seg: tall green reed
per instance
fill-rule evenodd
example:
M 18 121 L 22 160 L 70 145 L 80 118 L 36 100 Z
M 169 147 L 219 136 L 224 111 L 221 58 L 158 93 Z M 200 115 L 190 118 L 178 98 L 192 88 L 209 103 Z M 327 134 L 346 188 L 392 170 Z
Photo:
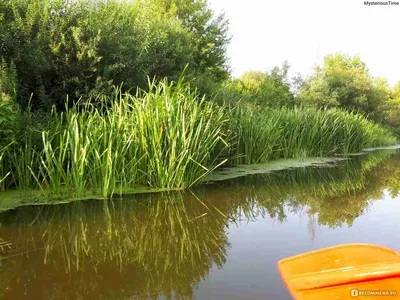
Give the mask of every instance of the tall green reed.
M 5 147 L 1 148 L 0 149 L 0 190 L 3 191 L 5 190 L 5 186 L 4 183 L 5 179 L 9 176 L 10 172 L 5 173 L 4 166 L 4 160 L 7 148 L 11 145 L 10 144 Z
M 395 136 L 387 129 L 370 121 L 360 114 L 346 112 L 338 109 L 318 109 L 297 107 L 292 109 L 266 110 L 260 110 L 249 108 L 245 109 L 238 107 L 227 111 L 230 121 L 226 126 L 231 130 L 230 137 L 230 146 L 228 156 L 236 158 L 234 163 L 243 163 L 247 164 L 267 162 L 272 159 L 332 155 L 343 153 L 357 152 L 366 147 L 373 147 L 379 145 L 391 145 L 397 142 Z
M 397 140 L 389 130 L 378 124 L 373 123 L 360 114 L 346 112 L 338 109 L 318 109 L 297 107 L 292 109 L 264 110 L 240 106 L 236 107 L 220 106 L 199 96 L 182 77 L 176 82 L 169 82 L 165 79 L 157 83 L 149 81 L 148 91 L 138 90 L 136 94 L 124 93 L 117 87 L 112 95 L 102 97 L 96 102 L 79 102 L 71 108 L 67 105 L 63 113 L 53 109 L 49 122 L 45 122 L 45 131 L 41 130 L 39 142 L 28 134 L 25 138 L 9 147 L 0 149 L 0 185 L 5 189 L 5 182 L 20 189 L 33 187 L 52 190 L 61 197 L 84 197 L 88 194 L 107 197 L 141 185 L 164 189 L 179 189 L 193 186 L 208 174 L 226 162 L 232 165 L 243 164 L 263 163 L 273 159 L 314 156 L 327 156 L 360 151 L 362 148 L 395 144 Z M 28 118 L 32 122 L 33 116 L 29 111 Z
M 139 92 L 131 103 L 133 116 L 137 123 L 138 146 L 140 155 L 144 157 L 139 168 L 144 171 L 146 183 L 152 186 L 165 187 L 189 187 L 224 162 L 218 161 L 219 157 L 212 156 L 213 149 L 218 145 L 226 146 L 222 126 L 227 120 L 222 109 L 215 104 L 197 96 L 196 91 L 191 90 L 188 84 L 183 83 L 183 77 L 174 85 L 163 81 L 158 84 L 150 83 L 150 92 Z
M 85 191 L 89 189 L 106 197 L 113 194 L 117 189 L 121 194 L 125 188 L 131 188 L 138 184 L 161 188 L 178 188 L 191 186 L 222 163 L 209 154 L 217 144 L 224 144 L 222 126 L 226 121 L 222 108 L 197 96 L 181 78 L 175 83 L 169 83 L 165 80 L 158 83 L 149 82 L 149 91 L 138 90 L 137 95 L 123 94 L 117 88 L 113 99 L 103 99 L 99 105 L 85 104 L 75 106 L 70 110 L 67 106 L 65 113 L 52 112 L 56 124 L 49 131 L 43 133 L 43 146 L 41 176 L 46 186 L 59 190 L 64 190 L 73 195 L 85 195 Z

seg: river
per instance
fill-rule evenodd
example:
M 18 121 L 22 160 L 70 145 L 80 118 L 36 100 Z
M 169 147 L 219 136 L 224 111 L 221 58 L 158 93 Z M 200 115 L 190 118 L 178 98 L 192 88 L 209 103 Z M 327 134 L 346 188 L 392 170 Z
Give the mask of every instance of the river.
M 40 206 L 25 206 L 0 214 L 0 299 L 216 299 L 220 300 L 249 299 L 292 299 L 279 275 L 276 265 L 280 259 L 300 253 L 345 243 L 370 243 L 400 250 L 400 196 L 400 154 L 394 150 L 380 150 L 329 165 L 275 171 L 268 174 L 257 174 L 219 182 L 210 183 L 188 191 L 137 195 L 111 200 L 78 201 L 67 204 Z

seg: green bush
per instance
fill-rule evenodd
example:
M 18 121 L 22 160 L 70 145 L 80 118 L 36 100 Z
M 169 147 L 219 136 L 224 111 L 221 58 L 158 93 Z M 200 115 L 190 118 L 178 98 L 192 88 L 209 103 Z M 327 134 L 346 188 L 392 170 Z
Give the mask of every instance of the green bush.
M 25 107 L 32 94 L 32 108 L 50 111 L 54 103 L 59 110 L 64 109 L 67 95 L 71 98 L 70 104 L 82 97 L 112 92 L 112 85 L 123 85 L 129 88 L 146 88 L 147 84 L 146 80 L 147 76 L 159 80 L 167 76 L 170 80 L 177 80 L 184 67 L 189 64 L 187 75 L 201 86 L 203 93 L 212 93 L 213 86 L 209 82 L 218 83 L 228 78 L 228 69 L 225 48 L 229 39 L 227 35 L 227 23 L 222 16 L 214 16 L 206 1 L 156 0 L 137 1 L 121 0 L 79 0 L 75 1 L 55 0 L 3 0 L 0 4 L 0 37 L 1 41 L 0 54 L 7 62 L 14 61 L 19 78 L 18 91 L 18 103 Z M 202 79 L 206 77 L 211 79 L 206 85 Z

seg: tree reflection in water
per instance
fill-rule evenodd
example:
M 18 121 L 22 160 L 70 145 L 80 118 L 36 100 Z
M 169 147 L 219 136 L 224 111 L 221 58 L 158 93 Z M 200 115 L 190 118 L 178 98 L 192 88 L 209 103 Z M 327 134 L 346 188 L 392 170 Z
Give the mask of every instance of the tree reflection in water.
M 346 224 L 350 227 L 354 220 L 368 209 L 369 200 L 382 198 L 384 191 L 388 191 L 392 197 L 397 197 L 400 187 L 400 156 L 390 151 L 381 151 L 327 168 L 310 168 L 287 170 L 265 175 L 254 175 L 216 184 L 206 185 L 191 191 L 131 196 L 120 200 L 75 202 L 65 205 L 26 207 L 0 214 L 0 254 L 2 258 L 0 267 L 1 297 L 8 299 L 19 299 L 26 297 L 33 299 L 156 299 L 163 295 L 168 299 L 193 299 L 193 289 L 207 277 L 212 268 L 222 268 L 225 263 L 230 245 L 227 236 L 229 225 L 238 221 L 253 221 L 263 218 L 273 218 L 284 223 L 288 212 L 305 212 L 309 217 L 311 234 L 317 225 L 326 225 L 332 228 Z

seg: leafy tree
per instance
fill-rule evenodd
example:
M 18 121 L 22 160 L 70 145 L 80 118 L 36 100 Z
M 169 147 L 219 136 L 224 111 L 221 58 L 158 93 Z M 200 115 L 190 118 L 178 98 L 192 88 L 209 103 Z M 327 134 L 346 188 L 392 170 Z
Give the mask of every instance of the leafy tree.
M 293 106 L 294 102 L 294 98 L 290 85 L 290 80 L 288 76 L 289 68 L 290 68 L 289 64 L 285 61 L 281 68 L 275 67 L 270 71 L 266 72 L 266 78 L 265 82 L 261 85 L 261 96 L 266 106 L 274 108 L 278 108 L 288 106 Z
M 388 120 L 387 111 L 390 99 L 392 96 L 392 91 L 388 84 L 387 79 L 379 77 L 374 80 L 373 85 L 373 89 L 370 96 L 371 100 L 369 104 L 369 117 L 374 120 L 378 122 L 387 124 Z
M 305 84 L 305 80 L 302 74 L 301 73 L 297 73 L 291 78 L 290 83 L 290 88 L 292 93 L 295 98 L 299 95 L 300 91 L 304 88 Z
M 32 92 L 34 108 L 50 108 L 52 104 L 56 104 L 63 109 L 67 94 L 73 101 L 83 96 L 94 96 L 101 92 L 109 92 L 112 85 L 119 85 L 123 83 L 126 89 L 146 86 L 148 77 L 177 79 L 185 66 L 189 64 L 187 72 L 189 79 L 195 79 L 194 84 L 202 88 L 202 92 L 212 93 L 211 89 L 227 78 L 229 71 L 227 65 L 226 46 L 229 41 L 227 34 L 227 23 L 223 15 L 215 17 L 205 1 L 183 0 L 132 1 L 106 0 L 6 0 L 0 2 L 0 55 L 8 62 L 14 61 L 19 78 L 18 91 L 18 100 L 25 108 Z
M 364 113 L 375 119 L 380 119 L 376 114 L 377 109 L 382 105 L 382 100 L 381 93 L 384 89 L 384 83 L 380 80 L 374 82 L 365 63 L 357 56 L 352 57 L 339 53 L 326 56 L 323 67 L 317 67 L 314 74 L 308 78 L 304 87 L 299 94 L 298 100 L 302 103 L 315 106 L 327 106 L 334 107 L 338 106 L 348 110 Z
M 14 142 L 16 133 L 15 130 L 18 120 L 18 107 L 15 103 L 16 89 L 15 90 L 17 78 L 16 72 L 14 64 L 6 64 L 3 59 L 0 63 L 0 191 L 5 190 L 5 179 L 9 173 L 5 166 L 5 152 L 9 145 Z
M 250 104 L 254 106 L 266 108 L 280 108 L 294 105 L 294 96 L 291 90 L 290 80 L 288 76 L 289 66 L 285 61 L 281 67 L 275 67 L 271 70 L 264 73 L 259 71 L 249 71 L 243 74 L 240 79 L 233 79 L 224 86 L 222 90 L 221 97 L 231 102 L 235 103 L 240 100 L 245 103 Z
M 388 101 L 387 106 L 387 123 L 393 127 L 395 127 L 398 134 L 400 134 L 400 81 L 399 81 L 392 90 L 390 98 Z
M 229 23 L 223 14 L 217 15 L 210 9 L 206 0 L 147 0 L 148 5 L 152 7 L 156 12 L 151 13 L 161 12 L 173 19 L 179 21 L 182 26 L 189 34 L 192 47 L 192 52 L 191 59 L 185 61 L 190 63 L 190 68 L 187 72 L 188 78 L 193 80 L 195 85 L 204 93 L 210 94 L 214 93 L 221 83 L 228 79 L 230 70 L 226 53 L 226 48 L 231 39 L 228 33 L 228 27 Z
M 0 54 L 8 60 L 14 60 L 19 80 L 19 101 L 25 108 L 32 92 L 34 99 L 33 103 L 34 107 L 47 106 L 53 103 L 65 101 L 65 95 L 69 94 L 72 97 L 79 97 L 88 91 L 94 84 L 96 80 L 97 65 L 100 59 L 96 54 L 98 40 L 98 36 L 89 36 L 79 21 L 86 15 L 83 2 L 40 0 L 18 1 L 4 0 L 2 9 L 4 18 L 0 25 L 0 30 L 4 37 L 3 46 L 0 50 Z
M 14 64 L 7 65 L 4 61 L 0 61 L 0 148 L 4 147 L 14 140 L 15 136 L 15 126 L 17 122 L 18 116 L 18 108 L 15 103 L 17 77 L 15 68 Z
M 317 68 L 314 75 L 310 76 L 305 82 L 297 97 L 298 102 L 309 106 L 320 107 L 336 107 L 340 105 L 338 99 L 338 94 L 334 91 L 331 92 L 328 82 L 325 80 L 323 71 L 321 68 Z

